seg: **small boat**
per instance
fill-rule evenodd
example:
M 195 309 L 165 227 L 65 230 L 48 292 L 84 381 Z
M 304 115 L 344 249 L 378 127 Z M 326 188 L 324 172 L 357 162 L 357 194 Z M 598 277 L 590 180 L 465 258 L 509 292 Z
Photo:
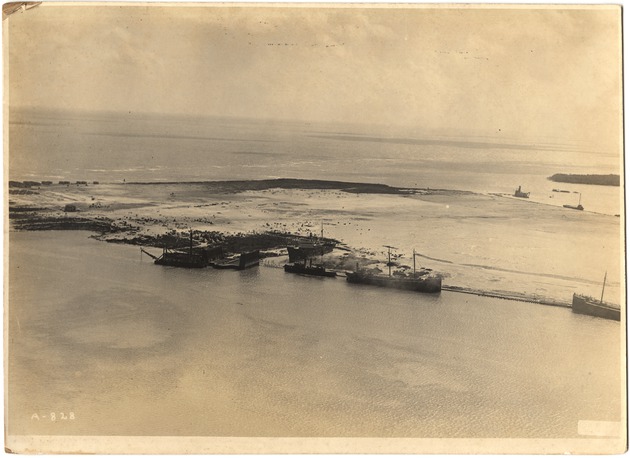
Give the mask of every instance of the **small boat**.
M 584 208 L 581 204 L 581 194 L 580 192 L 578 205 L 575 205 L 577 206 L 566 204 L 562 206 L 565 208 L 567 208 L 576 210 L 580 210 L 580 211 L 584 210 Z
M 322 265 L 318 265 L 297 263 L 292 263 L 288 264 L 285 264 L 284 267 L 285 272 L 299 274 L 316 276 L 327 277 L 336 277 L 337 275 L 336 271 L 325 269 Z
M 530 194 L 529 192 L 524 192 L 521 190 L 521 186 L 519 184 L 519 187 L 515 190 L 514 195 L 514 197 L 525 198 L 529 198 Z
M 574 313 L 587 315 L 611 320 L 620 321 L 620 307 L 604 302 L 603 298 L 607 274 L 605 274 L 601 297 L 599 301 L 593 298 L 583 295 L 573 294 L 572 306 L 572 310 Z

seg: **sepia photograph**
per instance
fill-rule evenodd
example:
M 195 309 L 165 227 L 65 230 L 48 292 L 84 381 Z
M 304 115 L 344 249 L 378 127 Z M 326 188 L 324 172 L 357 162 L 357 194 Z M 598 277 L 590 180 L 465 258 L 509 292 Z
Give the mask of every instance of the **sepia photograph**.
M 195 453 L 618 454 L 627 451 L 626 300 L 621 7 L 613 5 L 17 2 L 3 4 L 4 304 L 5 449 L 7 453 L 186 454 Z

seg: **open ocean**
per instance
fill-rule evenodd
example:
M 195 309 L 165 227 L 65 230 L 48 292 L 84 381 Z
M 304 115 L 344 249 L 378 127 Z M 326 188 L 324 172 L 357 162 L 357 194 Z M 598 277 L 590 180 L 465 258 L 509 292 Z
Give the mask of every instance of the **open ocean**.
M 12 110 L 9 133 L 11 180 L 83 180 L 107 182 L 138 181 L 197 181 L 247 179 L 292 178 L 335 180 L 388 184 L 393 186 L 465 190 L 484 193 L 513 193 L 518 185 L 531 193 L 531 200 L 552 205 L 577 204 L 581 193 L 583 206 L 589 211 L 615 215 L 621 213 L 620 187 L 577 185 L 551 182 L 546 178 L 556 173 L 601 174 L 620 173 L 621 156 L 615 151 L 599 151 L 587 145 L 560 143 L 552 139 L 526 139 L 449 136 L 423 132 L 421 127 L 403 130 L 385 126 L 341 125 L 220 118 L 99 113 L 78 113 L 25 110 Z M 571 193 L 552 193 L 553 188 L 566 189 Z

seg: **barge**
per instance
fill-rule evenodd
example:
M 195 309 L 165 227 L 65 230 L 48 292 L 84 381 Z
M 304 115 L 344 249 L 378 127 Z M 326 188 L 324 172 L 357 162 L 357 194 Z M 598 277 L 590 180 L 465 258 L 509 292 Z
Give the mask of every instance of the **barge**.
M 242 253 L 235 257 L 217 262 L 211 263 L 212 267 L 219 269 L 225 269 L 242 270 L 257 266 L 259 265 L 260 259 L 260 253 L 258 249 L 254 251 Z

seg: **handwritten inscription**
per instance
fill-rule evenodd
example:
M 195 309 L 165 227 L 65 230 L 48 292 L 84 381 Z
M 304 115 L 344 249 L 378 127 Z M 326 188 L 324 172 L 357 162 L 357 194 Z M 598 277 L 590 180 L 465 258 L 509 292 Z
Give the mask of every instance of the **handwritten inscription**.
M 68 413 L 60 412 L 48 412 L 50 413 L 43 414 L 33 413 L 31 416 L 31 420 L 36 421 L 50 421 L 54 422 L 59 421 L 75 421 L 76 417 L 74 412 L 66 412 Z

